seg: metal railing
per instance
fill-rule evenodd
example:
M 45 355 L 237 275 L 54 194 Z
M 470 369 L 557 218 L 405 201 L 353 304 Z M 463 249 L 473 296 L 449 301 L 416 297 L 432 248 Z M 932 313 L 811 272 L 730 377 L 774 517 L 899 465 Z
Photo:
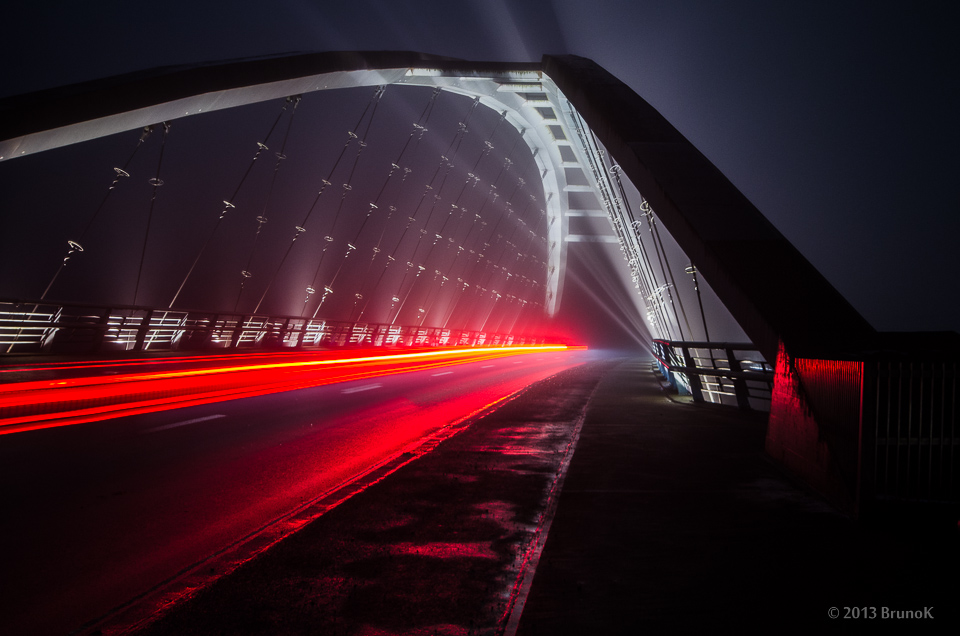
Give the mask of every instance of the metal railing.
M 873 490 L 873 497 L 905 500 L 960 502 L 960 471 L 956 468 L 960 455 L 960 419 L 958 415 L 958 363 L 954 360 L 887 361 L 867 362 L 864 371 L 863 417 L 865 485 Z
M 118 351 L 201 350 L 235 348 L 280 348 L 370 346 L 459 346 L 541 344 L 545 339 L 539 336 L 503 334 L 480 331 L 370 323 L 343 322 L 297 317 L 155 309 L 131 306 L 104 307 L 81 304 L 55 304 L 0 300 L 0 354 L 34 354 L 45 353 L 90 355 Z
M 653 341 L 653 352 L 661 372 L 681 394 L 690 394 L 695 402 L 707 402 L 737 406 L 742 409 L 769 410 L 774 377 L 774 370 L 752 343 L 738 343 L 691 341 L 671 341 L 658 339 Z

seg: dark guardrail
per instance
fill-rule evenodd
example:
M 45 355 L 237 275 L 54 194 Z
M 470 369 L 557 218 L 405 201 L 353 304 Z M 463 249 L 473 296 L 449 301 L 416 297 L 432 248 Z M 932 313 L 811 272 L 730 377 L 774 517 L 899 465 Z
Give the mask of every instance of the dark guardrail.
M 0 301 L 0 354 L 24 355 L 45 353 L 90 355 L 124 351 L 205 350 L 210 349 L 369 346 L 460 346 L 542 344 L 544 337 L 443 328 L 370 323 L 342 322 L 301 317 L 156 309 L 130 306 L 102 306 Z
M 681 394 L 690 394 L 696 402 L 709 402 L 735 405 L 743 409 L 769 410 L 774 376 L 774 370 L 752 343 L 740 343 L 693 341 L 671 341 L 658 339 L 653 341 L 653 352 L 661 372 Z

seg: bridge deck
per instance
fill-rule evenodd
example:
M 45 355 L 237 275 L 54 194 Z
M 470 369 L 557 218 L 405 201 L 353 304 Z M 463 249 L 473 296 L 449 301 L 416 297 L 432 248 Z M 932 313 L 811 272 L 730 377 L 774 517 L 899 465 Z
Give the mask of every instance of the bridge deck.
M 622 360 L 582 366 L 549 380 L 321 518 L 287 541 L 226 577 L 149 628 L 147 634 L 238 633 L 492 633 L 505 627 L 507 634 L 596 634 L 681 632 L 711 624 L 753 625 L 778 631 L 842 625 L 847 607 L 914 610 L 930 607 L 937 627 L 956 623 L 960 613 L 952 602 L 952 591 L 935 583 L 950 580 L 960 562 L 955 528 L 919 521 L 914 528 L 856 524 L 783 476 L 763 455 L 763 417 L 725 408 L 684 404 L 665 397 L 648 360 Z M 530 543 L 537 526 L 549 534 L 541 555 Z M 555 516 L 548 513 L 558 474 L 561 487 Z M 842 614 L 835 620 L 827 616 L 833 606 Z M 568 441 L 578 437 L 571 456 Z

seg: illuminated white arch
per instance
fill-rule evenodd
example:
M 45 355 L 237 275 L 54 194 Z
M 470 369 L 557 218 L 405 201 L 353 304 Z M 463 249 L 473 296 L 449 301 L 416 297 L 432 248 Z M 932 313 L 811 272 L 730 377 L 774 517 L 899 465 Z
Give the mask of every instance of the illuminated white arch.
M 460 67 L 446 63 L 441 68 L 428 65 L 378 69 L 335 71 L 200 93 L 62 126 L 39 131 L 0 141 L 0 160 L 5 160 L 184 117 L 317 91 L 380 85 L 403 85 L 432 87 L 479 99 L 481 104 L 504 114 L 506 121 L 520 131 L 537 164 L 544 190 L 544 205 L 548 226 L 548 256 L 544 303 L 545 314 L 552 316 L 558 311 L 563 288 L 568 242 L 588 240 L 609 241 L 613 236 L 569 236 L 568 215 L 606 216 L 606 210 L 570 210 L 567 194 L 572 191 L 593 191 L 597 201 L 602 200 L 587 163 L 583 146 L 577 143 L 572 108 L 551 79 L 538 70 L 477 70 L 469 62 Z M 582 171 L 590 185 L 572 185 L 567 182 L 567 170 Z M 569 149 L 565 160 L 560 149 L 562 145 Z

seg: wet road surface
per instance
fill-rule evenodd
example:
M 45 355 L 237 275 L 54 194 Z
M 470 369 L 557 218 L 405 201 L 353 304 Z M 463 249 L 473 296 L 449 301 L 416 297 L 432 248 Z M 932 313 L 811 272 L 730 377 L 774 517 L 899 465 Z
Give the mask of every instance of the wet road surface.
M 230 545 L 377 464 L 394 457 L 429 434 L 535 382 L 581 362 L 581 353 L 527 355 L 363 380 L 279 394 L 0 437 L 0 479 L 3 485 L 0 539 L 5 547 L 0 566 L 0 634 L 66 634 L 98 618 Z

